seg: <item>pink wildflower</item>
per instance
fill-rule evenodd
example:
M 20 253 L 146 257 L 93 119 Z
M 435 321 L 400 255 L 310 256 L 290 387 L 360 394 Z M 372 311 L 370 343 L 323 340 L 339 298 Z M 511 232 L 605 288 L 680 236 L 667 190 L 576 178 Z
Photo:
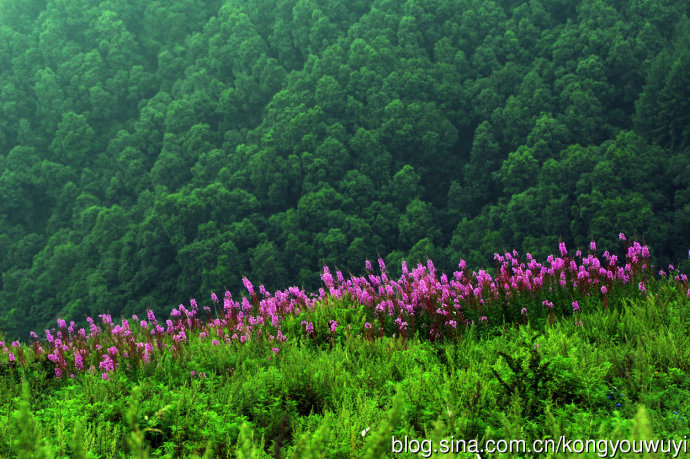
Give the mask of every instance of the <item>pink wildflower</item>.
M 81 354 L 76 351 L 74 351 L 75 364 L 75 368 L 79 369 L 77 370 L 82 370 L 84 369 L 83 360 Z
M 245 277 L 243 277 L 242 281 L 244 286 L 250 294 L 251 295 L 255 294 L 254 293 L 254 289 L 253 286 L 249 280 Z

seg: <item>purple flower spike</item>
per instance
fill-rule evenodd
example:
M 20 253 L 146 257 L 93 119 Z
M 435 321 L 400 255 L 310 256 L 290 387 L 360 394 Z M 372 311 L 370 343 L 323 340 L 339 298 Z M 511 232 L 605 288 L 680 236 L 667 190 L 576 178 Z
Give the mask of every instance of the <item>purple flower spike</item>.
M 255 294 L 254 293 L 253 285 L 251 283 L 246 277 L 243 277 L 242 281 L 244 286 L 250 294 L 251 295 Z

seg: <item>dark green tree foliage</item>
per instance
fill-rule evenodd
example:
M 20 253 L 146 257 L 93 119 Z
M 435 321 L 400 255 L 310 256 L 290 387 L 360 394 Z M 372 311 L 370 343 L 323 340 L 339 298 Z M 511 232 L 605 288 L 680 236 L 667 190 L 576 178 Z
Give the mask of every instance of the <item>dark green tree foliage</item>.
M 440 269 L 452 268 L 462 256 L 475 265 L 489 265 L 494 251 L 514 248 L 538 255 L 552 250 L 558 240 L 583 245 L 592 237 L 612 245 L 618 231 L 640 235 L 654 248 L 659 265 L 686 251 L 690 224 L 690 51 L 689 5 L 686 1 L 542 0 L 517 1 L 447 0 L 393 2 L 388 0 L 230 0 L 198 1 L 0 0 L 0 328 L 19 337 L 60 317 L 81 320 L 89 313 L 131 314 L 149 307 L 161 312 L 191 296 L 203 298 L 226 287 L 240 294 L 242 275 L 273 290 L 295 284 L 316 288 L 322 263 L 361 273 L 365 258 L 384 257 L 395 271 L 403 258 L 412 263 L 433 257 Z

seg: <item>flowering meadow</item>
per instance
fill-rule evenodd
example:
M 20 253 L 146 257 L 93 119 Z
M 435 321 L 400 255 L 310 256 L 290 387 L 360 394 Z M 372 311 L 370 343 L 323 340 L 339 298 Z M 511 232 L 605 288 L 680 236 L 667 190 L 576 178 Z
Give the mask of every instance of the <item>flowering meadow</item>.
M 393 431 L 423 438 L 438 435 L 483 439 L 511 436 L 537 438 L 558 433 L 627 436 L 644 422 L 669 435 L 690 434 L 688 421 L 690 294 L 687 277 L 673 266 L 653 267 L 649 247 L 619 234 L 620 248 L 601 251 L 593 241 L 585 250 L 569 250 L 563 242 L 544 262 L 514 251 L 495 255 L 495 269 L 470 271 L 462 260 L 453 274 L 438 272 L 431 260 L 410 269 L 404 261 L 400 278 L 393 278 L 380 258 L 376 269 L 366 260 L 364 276 L 351 276 L 324 266 L 320 291 L 311 293 L 295 287 L 272 293 L 244 278 L 245 295 L 212 293 L 205 303 L 193 299 L 172 309 L 168 319 L 157 318 L 152 310 L 116 321 L 108 314 L 86 319 L 87 328 L 59 319 L 55 328 L 32 334 L 27 342 L 0 342 L 0 383 L 4 389 L 0 405 L 8 420 L 0 431 L 0 455 L 76 457 L 164 456 L 183 457 L 197 453 L 210 457 L 306 455 L 317 457 L 378 457 Z M 597 426 L 585 431 L 569 423 L 572 416 Z

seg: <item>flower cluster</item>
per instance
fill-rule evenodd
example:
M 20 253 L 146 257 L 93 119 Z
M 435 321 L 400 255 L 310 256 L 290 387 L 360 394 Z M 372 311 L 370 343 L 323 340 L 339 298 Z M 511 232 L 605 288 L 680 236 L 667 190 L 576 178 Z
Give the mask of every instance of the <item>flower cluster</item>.
M 277 345 L 287 339 L 282 328 L 287 318 L 296 318 L 300 332 L 311 340 L 321 334 L 334 338 L 339 330 L 352 330 L 352 323 L 339 325 L 335 317 L 327 319 L 327 326 L 314 319 L 314 304 L 337 301 L 366 312 L 361 331 L 367 339 L 387 335 L 406 339 L 413 334 L 431 340 L 456 337 L 468 327 L 481 327 L 508 322 L 523 323 L 547 318 L 552 322 L 556 313 L 574 316 L 577 325 L 582 326 L 582 310 L 595 305 L 609 306 L 609 301 L 621 293 L 646 295 L 648 284 L 653 280 L 649 249 L 635 241 L 629 243 L 621 232 L 620 239 L 626 244 L 624 261 L 607 251 L 598 257 L 596 242 L 591 242 L 587 256 L 578 251 L 571 257 L 565 243 L 559 243 L 559 256 L 550 255 L 543 264 L 527 253 L 524 262 L 515 251 L 494 256 L 497 265 L 493 275 L 485 270 L 469 272 L 463 259 L 451 276 L 438 272 L 431 260 L 412 269 L 402 262 L 402 275 L 396 280 L 390 276 L 382 259 L 378 260 L 379 273 L 375 273 L 369 260 L 365 262 L 366 275 L 346 278 L 339 270 L 333 276 L 326 266 L 321 277 L 324 285 L 317 293 L 309 294 L 295 286 L 272 294 L 260 285 L 257 291 L 247 278 L 242 283 L 249 294 L 237 302 L 227 290 L 221 302 L 215 292 L 211 294 L 211 307 L 199 308 L 196 300 L 190 300 L 188 308 L 181 304 L 172 310 L 169 319 L 161 324 L 150 309 L 144 321 L 133 315 L 132 324 L 126 319 L 115 325 L 110 315 L 101 313 L 99 326 L 91 317 L 87 318 L 88 331 L 58 318 L 58 329 L 45 330 L 45 342 L 31 331 L 33 357 L 47 361 L 56 377 L 100 370 L 103 381 L 119 370 L 145 367 L 159 360 L 164 353 L 179 357 L 188 352 L 191 341 L 209 341 L 213 347 L 256 340 L 268 342 L 274 355 L 280 353 Z M 26 364 L 28 354 L 18 341 L 7 346 L 1 341 L 0 346 L 11 367 Z M 662 270 L 659 275 L 690 297 L 686 276 L 669 266 L 669 274 Z

